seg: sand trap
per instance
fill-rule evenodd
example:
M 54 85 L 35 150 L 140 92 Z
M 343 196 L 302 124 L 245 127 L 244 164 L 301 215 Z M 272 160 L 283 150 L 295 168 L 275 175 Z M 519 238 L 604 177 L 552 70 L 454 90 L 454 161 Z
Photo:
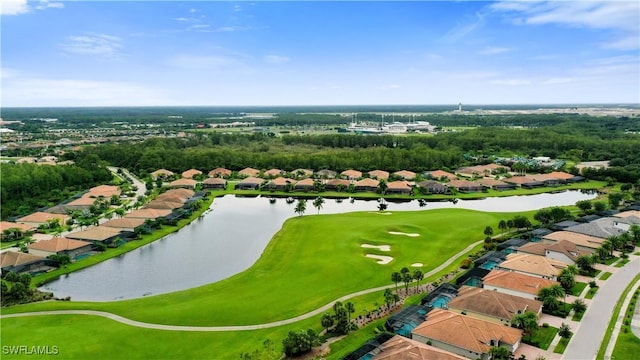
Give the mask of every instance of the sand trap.
M 402 235 L 412 237 L 417 237 L 421 235 L 417 233 L 407 233 L 401 232 L 389 231 L 389 234 L 396 235 Z
M 424 266 L 423 263 L 414 263 L 410 265 L 413 267 L 420 267 Z
M 377 263 L 382 265 L 387 264 L 393 260 L 393 257 L 387 256 L 377 255 L 369 254 L 364 255 L 369 258 L 377 259 L 378 260 Z
M 389 212 L 368 212 L 372 214 L 385 215 L 390 215 L 393 213 Z
M 391 250 L 390 245 L 378 245 L 362 244 L 361 247 L 366 248 L 373 248 L 378 249 L 378 250 L 387 252 Z

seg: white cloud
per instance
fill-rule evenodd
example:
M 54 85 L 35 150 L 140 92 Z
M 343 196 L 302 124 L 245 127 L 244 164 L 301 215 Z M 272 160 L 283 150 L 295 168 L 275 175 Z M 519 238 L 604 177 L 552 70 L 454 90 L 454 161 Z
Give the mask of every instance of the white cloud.
M 512 49 L 511 48 L 499 47 L 488 47 L 478 52 L 478 54 L 483 55 L 493 55 L 500 54 L 512 51 Z
M 106 106 L 161 105 L 169 103 L 170 96 L 154 87 L 150 87 L 131 82 L 101 81 L 78 79 L 56 79 L 18 76 L 3 80 L 2 91 L 2 106 Z
M 0 15 L 17 15 L 29 12 L 30 9 L 28 3 L 27 5 L 27 0 L 2 0 L 0 3 Z
M 39 10 L 44 10 L 50 8 L 64 8 L 64 4 L 60 2 L 50 2 L 47 0 L 42 0 L 35 5 L 30 5 L 27 0 L 2 0 L 0 3 L 0 15 L 15 15 L 24 14 L 29 12 L 34 9 Z
M 548 85 L 563 84 L 572 83 L 576 82 L 580 80 L 579 78 L 565 77 L 560 77 L 558 78 L 551 78 L 543 81 L 542 84 Z
M 64 50 L 70 53 L 92 55 L 100 55 L 114 58 L 122 47 L 122 41 L 119 37 L 103 34 L 87 34 L 89 35 L 73 36 L 67 37 L 67 42 L 61 45 Z
M 485 22 L 485 18 L 484 14 L 476 13 L 473 18 L 470 19 L 465 22 L 459 23 L 451 30 L 444 35 L 442 39 L 448 42 L 454 42 L 464 37 L 478 29 L 482 27 Z
M 514 78 L 516 79 L 504 79 L 492 80 L 491 82 L 492 84 L 501 85 L 516 86 L 527 85 L 531 84 L 531 81 L 524 79 Z
M 202 69 L 213 70 L 227 68 L 243 67 L 243 62 L 239 57 L 223 55 L 180 55 L 170 59 L 167 63 L 171 66 L 188 70 L 204 70 Z
M 282 64 L 287 63 L 291 60 L 288 57 L 276 55 L 268 55 L 264 57 L 264 61 L 271 64 Z

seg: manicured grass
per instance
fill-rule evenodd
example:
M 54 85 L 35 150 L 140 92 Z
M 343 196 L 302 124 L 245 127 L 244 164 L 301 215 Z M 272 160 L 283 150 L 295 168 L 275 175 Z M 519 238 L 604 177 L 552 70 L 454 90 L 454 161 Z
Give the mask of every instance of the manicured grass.
M 614 265 L 614 267 L 620 268 L 624 266 L 625 265 L 630 262 L 630 259 L 626 258 L 628 259 L 623 259 Z
M 640 281 L 640 273 L 634 277 L 634 278 L 624 290 L 620 296 L 612 314 L 611 319 L 609 323 L 599 350 L 597 356 L 598 359 L 604 358 L 603 357 L 611 337 L 614 326 L 618 318 L 623 302 L 631 288 L 633 287 L 636 282 Z
M 581 321 L 582 317 L 583 317 L 585 312 L 581 312 L 577 313 L 574 313 L 573 317 L 572 315 L 572 320 L 575 321 Z
M 51 309 L 91 309 L 107 311 L 140 321 L 165 324 L 188 325 L 241 325 L 272 322 L 298 316 L 328 303 L 345 294 L 378 286 L 391 284 L 390 273 L 416 262 L 424 263 L 423 272 L 432 269 L 479 238 L 487 224 L 495 226 L 502 219 L 512 217 L 512 213 L 486 213 L 461 209 L 438 209 L 429 211 L 397 212 L 387 216 L 366 212 L 331 215 L 316 215 L 290 218 L 274 237 L 254 266 L 247 270 L 223 281 L 184 291 L 132 300 L 108 303 L 72 302 L 54 302 L 16 306 L 6 311 L 18 312 Z M 375 260 L 364 257 L 367 253 L 392 256 L 394 260 L 389 265 L 380 265 Z M 390 253 L 360 247 L 364 244 L 391 245 Z M 390 235 L 390 231 L 422 234 L 418 237 Z M 246 299 L 251 299 L 249 307 Z
M 609 272 L 604 272 L 606 273 L 603 273 L 601 277 L 600 276 L 599 280 L 606 280 L 613 274 Z
M 640 352 L 640 339 L 633 334 L 628 326 L 625 327 L 629 328 L 627 334 L 623 331 L 620 332 L 612 355 L 612 359 L 619 360 L 633 360 L 637 359 Z
M 14 240 L 12 241 L 4 242 L 0 243 L 0 249 L 6 249 L 12 247 L 16 247 L 20 241 L 21 240 Z
M 538 329 L 532 337 L 527 336 L 522 338 L 522 342 L 535 346 L 544 350 L 548 349 L 550 345 L 558 331 L 558 328 L 550 326 L 548 327 L 539 327 Z
M 615 262 L 620 258 L 617 257 L 613 257 L 609 258 L 605 260 L 604 259 L 604 264 L 609 265 L 613 264 Z
M 596 287 L 594 288 L 590 288 L 588 292 L 586 293 L 585 298 L 588 299 L 592 299 L 595 295 L 599 288 L 600 287 Z
M 576 282 L 574 286 L 571 289 L 571 295 L 575 296 L 579 296 L 587 285 L 587 283 L 577 282 Z
M 559 342 L 556 346 L 553 351 L 554 353 L 563 354 L 568 344 L 569 344 L 570 338 L 561 338 Z
M 378 328 L 384 328 L 384 326 L 386 319 L 379 319 L 381 320 L 376 320 L 346 337 L 330 345 L 331 350 L 325 359 L 329 360 L 333 359 L 337 360 L 341 359 L 345 356 L 354 351 L 371 339 L 378 335 L 380 332 L 375 330 Z

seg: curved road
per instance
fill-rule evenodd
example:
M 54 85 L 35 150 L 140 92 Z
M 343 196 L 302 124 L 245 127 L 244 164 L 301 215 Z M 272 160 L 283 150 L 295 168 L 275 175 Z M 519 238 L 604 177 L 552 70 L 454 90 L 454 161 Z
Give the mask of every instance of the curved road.
M 89 315 L 100 316 L 128 325 L 137 327 L 161 330 L 178 331 L 195 331 L 210 332 L 233 331 L 244 331 L 270 328 L 289 324 L 304 320 L 319 314 L 332 308 L 334 303 L 338 301 L 342 302 L 355 297 L 395 287 L 392 283 L 391 285 L 383 286 L 364 290 L 343 296 L 319 308 L 296 317 L 270 323 L 250 325 L 228 326 L 190 326 L 168 325 L 140 322 L 107 312 L 88 310 L 64 310 L 33 312 L 1 315 L 0 319 L 29 316 L 56 315 Z M 476 246 L 484 242 L 483 240 L 473 243 L 434 269 L 424 274 L 425 277 L 432 276 L 445 268 Z

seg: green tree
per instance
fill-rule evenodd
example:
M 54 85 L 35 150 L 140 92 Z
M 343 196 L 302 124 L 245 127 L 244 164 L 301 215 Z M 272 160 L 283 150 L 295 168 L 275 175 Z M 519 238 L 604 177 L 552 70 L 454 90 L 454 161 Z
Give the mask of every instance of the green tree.
M 504 235 L 504 233 L 508 228 L 507 222 L 504 220 L 500 220 L 498 227 L 501 231 Z
M 295 357 L 304 354 L 308 353 L 312 348 L 318 344 L 319 340 L 317 335 L 313 329 L 307 329 L 309 330 L 290 331 L 287 336 L 282 342 L 284 350 L 286 356 L 291 357 Z
M 486 226 L 484 230 L 484 234 L 488 237 L 492 236 L 494 232 L 493 228 L 490 226 Z
M 352 302 L 349 302 L 345 303 L 345 309 L 347 313 L 347 319 L 349 323 L 351 323 L 350 316 L 355 312 L 355 308 L 353 303 Z
M 577 299 L 573 302 L 572 306 L 572 310 L 573 309 L 575 313 L 582 313 L 587 310 L 585 309 L 587 308 L 586 305 L 583 300 L 579 299 Z
M 572 336 L 572 332 L 568 324 L 564 323 L 562 323 L 558 330 L 558 335 L 562 337 L 567 339 L 571 337 Z
M 491 359 L 496 360 L 508 360 L 510 359 L 512 354 L 511 353 L 506 347 L 498 346 L 494 346 L 490 348 L 489 353 L 491 357 Z
M 542 288 L 538 293 L 538 298 L 542 301 L 544 306 L 550 310 L 554 310 L 558 308 L 559 304 L 558 297 L 565 297 L 565 292 L 561 286 L 557 284 L 555 284 L 548 287 Z
M 323 206 L 325 201 L 324 200 L 322 197 L 318 197 L 313 201 L 313 205 L 318 211 L 318 215 Z
M 593 205 L 591 201 L 589 200 L 582 200 L 577 202 L 576 201 L 576 206 L 584 213 L 588 213 L 593 207 Z
M 529 336 L 533 336 L 533 335 L 538 328 L 538 315 L 531 311 L 526 311 L 516 315 L 512 318 L 511 323 L 516 327 L 524 330 L 524 334 Z
M 603 201 L 594 201 L 593 204 L 594 209 L 596 213 L 600 213 L 606 210 L 607 208 L 606 203 Z
M 575 273 L 572 272 L 571 269 L 566 268 L 562 270 L 561 271 L 558 277 L 558 280 L 565 291 L 566 292 L 570 292 L 572 288 L 576 283 L 575 278 Z
M 388 308 L 390 308 L 392 302 L 394 302 L 394 294 L 391 289 L 387 288 L 384 292 L 384 300 L 387 307 Z
M 323 313 L 322 317 L 321 318 L 321 324 L 323 328 L 327 331 L 334 325 L 334 317 L 329 313 Z
M 28 273 L 23 273 L 19 275 L 17 280 L 18 282 L 23 284 L 26 288 L 29 288 L 31 281 L 32 278 L 30 274 Z
M 580 269 L 580 270 L 585 273 L 589 273 L 594 270 L 593 269 L 592 267 L 593 263 L 593 257 L 586 255 L 580 255 L 576 260 L 576 264 Z
M 302 199 L 299 199 L 295 207 L 294 211 L 300 216 L 302 216 L 306 210 L 306 200 Z
M 398 289 L 398 283 L 400 283 L 401 282 L 403 278 L 401 273 L 397 272 L 393 272 L 391 275 L 391 280 L 393 283 L 394 281 L 396 293 Z
M 416 288 L 416 293 L 420 285 L 421 280 L 424 278 L 424 273 L 419 269 L 415 269 L 413 273 L 413 279 L 417 281 Z

